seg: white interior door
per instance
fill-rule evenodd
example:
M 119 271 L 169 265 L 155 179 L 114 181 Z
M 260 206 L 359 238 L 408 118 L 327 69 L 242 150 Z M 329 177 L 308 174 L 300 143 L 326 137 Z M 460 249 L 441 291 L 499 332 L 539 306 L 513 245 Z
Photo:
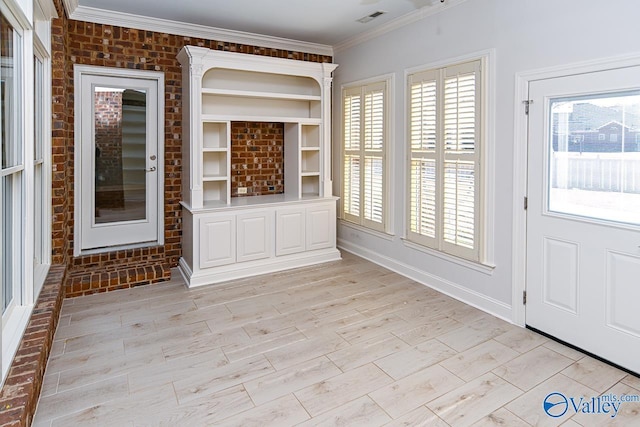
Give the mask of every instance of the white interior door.
M 81 106 L 80 115 L 79 180 L 76 194 L 80 199 L 78 205 L 80 217 L 79 238 L 80 250 L 110 248 L 145 243 L 153 244 L 160 240 L 159 220 L 162 207 L 159 201 L 159 191 L 162 187 L 160 137 L 158 116 L 159 94 L 157 79 L 134 78 L 123 76 L 107 76 L 87 73 L 81 75 L 79 88 Z
M 529 82 L 529 97 L 533 102 L 530 110 L 528 149 L 527 277 L 526 324 L 635 372 L 640 372 L 640 249 L 640 67 L 630 67 Z

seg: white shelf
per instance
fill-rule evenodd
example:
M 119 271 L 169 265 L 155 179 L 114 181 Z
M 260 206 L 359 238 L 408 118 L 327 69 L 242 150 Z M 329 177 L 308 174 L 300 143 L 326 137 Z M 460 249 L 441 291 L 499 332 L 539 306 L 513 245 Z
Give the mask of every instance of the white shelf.
M 302 148 L 319 148 L 320 144 L 320 126 L 313 124 L 307 124 L 305 123 L 301 125 L 300 133 L 301 131 L 301 144 L 300 144 Z
M 206 175 L 208 176 L 203 176 L 203 182 L 226 181 L 227 180 L 227 176 L 225 175 Z
M 318 118 L 284 116 L 270 116 L 258 115 L 254 116 L 249 114 L 239 115 L 224 115 L 202 114 L 202 121 L 240 121 L 263 122 L 286 123 L 301 123 L 299 122 L 311 123 L 320 125 L 322 123 L 322 119 Z
M 271 99 L 293 100 L 310 101 L 321 101 L 321 97 L 314 95 L 306 95 L 283 93 L 264 92 L 223 89 L 212 89 L 202 88 L 202 95 L 218 95 L 234 97 L 250 98 Z
M 202 120 L 203 148 L 206 150 L 226 150 L 229 146 L 229 123 L 216 120 Z

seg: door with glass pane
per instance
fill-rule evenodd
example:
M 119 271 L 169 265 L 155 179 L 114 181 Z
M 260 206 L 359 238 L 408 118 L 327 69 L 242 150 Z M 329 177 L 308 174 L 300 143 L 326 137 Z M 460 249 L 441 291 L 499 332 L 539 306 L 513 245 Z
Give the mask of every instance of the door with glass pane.
M 158 188 L 161 177 L 158 172 L 159 160 L 158 99 L 158 80 L 87 74 L 82 74 L 80 80 L 81 101 L 80 120 L 80 147 L 79 195 L 81 199 L 78 205 L 80 212 L 80 251 L 159 241 L 158 225 L 159 217 Z
M 640 288 L 640 66 L 534 81 L 529 84 L 529 97 L 533 102 L 530 112 L 528 148 L 527 289 L 526 324 L 633 371 L 640 372 L 640 319 L 638 312 Z

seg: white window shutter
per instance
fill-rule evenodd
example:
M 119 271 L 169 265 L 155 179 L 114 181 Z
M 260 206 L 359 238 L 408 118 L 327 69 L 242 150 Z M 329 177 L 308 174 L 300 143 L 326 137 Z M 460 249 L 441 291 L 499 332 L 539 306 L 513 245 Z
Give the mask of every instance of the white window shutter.
M 343 142 L 343 216 L 346 220 L 378 230 L 384 231 L 386 214 L 385 179 L 386 108 L 386 81 L 377 83 L 345 89 L 343 93 Z
M 409 201 L 408 236 L 410 240 L 451 254 L 475 261 L 480 261 L 480 159 L 481 149 L 480 140 L 481 60 L 412 74 L 408 77 L 410 120 L 409 126 L 410 142 Z

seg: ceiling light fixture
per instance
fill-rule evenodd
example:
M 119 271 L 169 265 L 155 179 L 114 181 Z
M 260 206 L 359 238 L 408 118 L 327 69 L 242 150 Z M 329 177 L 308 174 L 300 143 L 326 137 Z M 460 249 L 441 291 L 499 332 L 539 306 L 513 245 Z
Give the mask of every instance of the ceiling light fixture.
M 369 15 L 363 17 L 357 20 L 357 22 L 363 23 L 367 23 L 380 16 L 386 13 L 387 12 L 381 11 L 378 11 L 374 12 Z

